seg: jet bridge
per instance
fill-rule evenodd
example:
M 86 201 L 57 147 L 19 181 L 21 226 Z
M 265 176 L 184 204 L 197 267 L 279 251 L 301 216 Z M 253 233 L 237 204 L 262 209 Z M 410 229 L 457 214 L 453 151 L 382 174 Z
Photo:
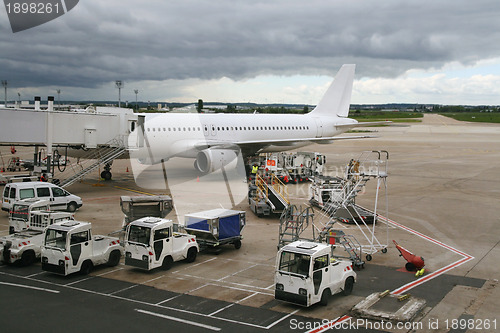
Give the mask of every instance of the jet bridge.
M 106 153 L 107 158 L 99 158 L 96 165 L 109 164 L 116 158 L 128 151 L 138 149 L 144 146 L 144 135 L 143 130 L 144 116 L 135 114 L 131 109 L 108 107 L 89 107 L 84 110 L 56 111 L 53 106 L 53 97 L 49 97 L 46 109 L 40 109 L 40 98 L 36 96 L 34 108 L 0 108 L 0 145 L 35 146 L 34 164 L 39 166 L 42 161 L 38 160 L 38 147 L 46 147 L 47 159 L 42 163 L 46 166 L 40 172 L 50 175 L 53 168 L 52 160 L 54 155 L 54 150 L 62 147 L 73 148 L 82 148 L 87 151 L 106 149 L 113 153 Z

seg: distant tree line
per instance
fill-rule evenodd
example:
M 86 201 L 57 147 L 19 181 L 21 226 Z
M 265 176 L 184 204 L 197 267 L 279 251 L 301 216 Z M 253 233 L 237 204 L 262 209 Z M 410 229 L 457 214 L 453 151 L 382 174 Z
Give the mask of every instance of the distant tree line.
M 450 113 L 471 112 L 500 112 L 500 108 L 497 106 L 470 106 L 450 105 L 435 105 L 433 109 L 433 112 L 440 113 L 445 113 L 452 112 Z

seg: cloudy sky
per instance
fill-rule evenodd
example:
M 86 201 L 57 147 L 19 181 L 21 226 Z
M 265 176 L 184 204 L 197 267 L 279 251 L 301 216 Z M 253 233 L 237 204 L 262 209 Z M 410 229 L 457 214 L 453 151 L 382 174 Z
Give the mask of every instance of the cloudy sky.
M 123 80 L 122 100 L 135 101 L 134 88 L 139 90 L 138 99 L 144 101 L 193 102 L 200 98 L 205 101 L 316 104 L 342 63 L 353 63 L 357 65 L 352 102 L 361 104 L 398 102 L 456 104 L 500 104 L 500 3 L 496 0 L 411 1 L 389 0 L 374 1 L 276 0 L 105 0 L 83 0 L 73 9 L 55 20 L 28 30 L 12 33 L 5 7 L 0 10 L 0 79 L 9 81 L 9 98 L 31 99 L 35 95 L 56 95 L 56 89 L 61 89 L 61 100 L 117 100 L 118 92 L 113 81 Z

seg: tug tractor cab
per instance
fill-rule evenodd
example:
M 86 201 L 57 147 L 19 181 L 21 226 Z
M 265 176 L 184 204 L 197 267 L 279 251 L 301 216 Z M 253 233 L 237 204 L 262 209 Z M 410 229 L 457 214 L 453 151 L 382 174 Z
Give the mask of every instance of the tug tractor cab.
M 340 260 L 332 257 L 332 247 L 326 244 L 301 241 L 297 241 L 285 246 L 278 252 L 276 264 L 275 281 L 275 297 L 276 299 L 308 307 L 316 303 L 327 306 L 329 297 L 334 294 L 342 292 L 345 295 L 349 295 L 352 291 L 356 278 L 356 274 L 353 270 L 351 260 Z
M 127 227 L 125 238 L 125 264 L 145 270 L 149 270 L 161 267 L 164 269 L 169 269 L 174 261 L 186 260 L 188 262 L 194 262 L 199 251 L 199 247 L 196 240 L 196 236 L 185 233 L 178 232 L 178 224 L 175 224 L 170 220 L 152 217 L 146 217 L 130 223 Z
M 42 270 L 62 275 L 68 275 L 77 272 L 87 275 L 95 266 L 105 264 L 109 266 L 115 266 L 119 263 L 123 250 L 118 239 L 113 237 L 97 235 L 92 235 L 90 223 L 72 220 L 52 224 L 45 230 L 43 244 L 41 252 Z
M 9 234 L 25 230 L 30 228 L 30 221 L 34 212 L 41 211 L 50 211 L 50 202 L 47 200 L 40 200 L 33 198 L 15 201 L 12 208 L 9 212 Z M 37 230 L 43 231 L 43 228 Z

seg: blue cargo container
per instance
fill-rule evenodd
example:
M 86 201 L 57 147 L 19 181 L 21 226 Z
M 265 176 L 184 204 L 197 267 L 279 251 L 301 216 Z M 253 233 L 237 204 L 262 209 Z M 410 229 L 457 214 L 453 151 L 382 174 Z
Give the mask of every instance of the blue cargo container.
M 234 244 L 235 248 L 239 249 L 241 246 L 241 232 L 245 225 L 245 212 L 241 211 L 221 209 L 214 209 L 212 210 L 204 211 L 185 215 L 185 229 L 187 232 L 197 236 L 198 243 L 203 246 L 217 246 L 225 244 Z

